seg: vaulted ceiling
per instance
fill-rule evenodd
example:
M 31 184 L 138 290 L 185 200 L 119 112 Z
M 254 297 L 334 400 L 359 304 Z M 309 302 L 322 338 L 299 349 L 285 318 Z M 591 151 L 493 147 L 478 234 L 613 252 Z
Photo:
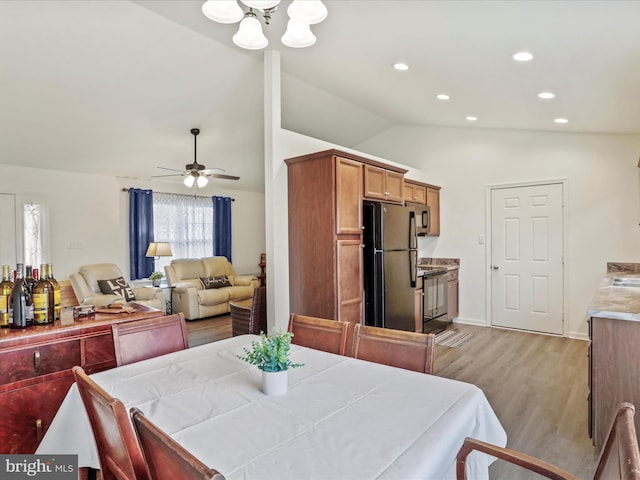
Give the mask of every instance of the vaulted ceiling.
M 283 74 L 283 127 L 351 148 L 394 125 L 432 125 L 603 133 L 640 133 L 640 37 L 637 33 L 640 1 L 406 1 L 324 0 L 330 13 L 325 21 L 312 27 L 318 42 L 308 49 L 290 49 L 279 42 L 286 23 L 286 0 L 265 30 L 271 47 L 280 51 Z M 201 1 L 180 0 L 6 1 L 0 2 L 0 130 L 0 163 L 141 178 L 163 173 L 155 167 L 181 168 L 194 159 L 191 127 L 199 127 L 198 161 L 242 177 L 232 188 L 259 190 L 263 188 L 262 52 L 241 50 L 230 41 L 237 26 L 214 23 L 201 14 Z M 514 62 L 511 55 L 525 49 L 535 56 L 527 63 Z M 536 96 L 544 90 L 557 94 L 553 100 L 541 100 Z M 411 67 L 403 73 L 391 66 L 401 60 Z M 450 95 L 448 102 L 435 99 L 440 92 Z M 569 119 L 567 124 L 553 123 L 559 117 Z

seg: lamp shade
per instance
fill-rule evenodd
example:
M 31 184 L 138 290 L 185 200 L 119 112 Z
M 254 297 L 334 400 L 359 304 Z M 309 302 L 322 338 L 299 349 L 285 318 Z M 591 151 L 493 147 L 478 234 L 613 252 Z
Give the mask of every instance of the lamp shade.
M 324 20 L 327 16 L 328 12 L 326 7 L 321 0 L 294 0 L 288 7 L 287 12 L 290 18 L 309 24 L 315 24 Z
M 281 38 L 282 43 L 288 47 L 297 48 L 302 48 L 311 46 L 316 42 L 316 38 L 313 34 L 308 23 L 304 23 L 295 19 L 290 19 L 287 25 L 287 29 L 285 33 Z
M 195 177 L 193 175 L 190 175 L 186 176 L 183 182 L 185 186 L 189 187 L 190 188 L 194 185 L 195 181 Z
M 262 27 L 260 22 L 252 12 L 248 12 L 240 23 L 238 31 L 233 37 L 233 42 L 239 47 L 252 50 L 256 50 L 264 48 L 268 45 L 268 40 L 264 35 L 262 31 Z
M 255 8 L 261 10 L 265 10 L 277 6 L 280 2 L 280 0 L 241 0 L 243 4 L 244 4 L 251 8 Z
M 205 16 L 211 20 L 221 23 L 227 24 L 239 22 L 245 14 L 236 1 L 222 0 L 207 0 L 202 6 L 202 11 Z
M 146 257 L 153 257 L 172 256 L 172 253 L 170 245 L 168 242 L 151 242 L 148 247 L 148 249 L 146 253 Z
M 196 184 L 198 188 L 201 188 L 207 185 L 208 181 L 208 180 L 205 176 L 201 175 L 199 175 L 196 181 Z

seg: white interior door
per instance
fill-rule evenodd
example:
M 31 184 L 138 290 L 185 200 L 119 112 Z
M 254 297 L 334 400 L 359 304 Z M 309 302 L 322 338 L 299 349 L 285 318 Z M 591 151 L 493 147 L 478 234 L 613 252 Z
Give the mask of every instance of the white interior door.
M 17 260 L 16 255 L 16 229 L 15 212 L 16 204 L 14 194 L 0 194 L 0 216 L 3 220 L 0 230 L 0 264 L 10 264 L 12 271 Z
M 492 189 L 491 196 L 491 320 L 492 325 L 556 334 L 563 334 L 563 184 L 554 184 Z

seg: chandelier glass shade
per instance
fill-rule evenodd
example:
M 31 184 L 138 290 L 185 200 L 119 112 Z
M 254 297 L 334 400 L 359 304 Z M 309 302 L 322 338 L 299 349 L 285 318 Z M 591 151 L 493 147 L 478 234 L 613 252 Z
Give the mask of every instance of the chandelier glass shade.
M 262 14 L 265 24 L 269 24 L 273 13 L 277 10 L 280 0 L 241 0 L 239 2 L 250 9 L 245 13 L 236 0 L 207 0 L 202 6 L 203 13 L 207 18 L 220 23 L 233 23 L 240 22 L 238 31 L 233 37 L 233 42 L 239 47 L 253 50 L 265 48 L 268 44 L 268 40 L 262 30 L 262 25 L 254 9 Z M 311 32 L 310 25 L 323 21 L 328 15 L 327 9 L 321 0 L 293 0 L 286 11 L 289 17 L 286 31 L 281 38 L 282 44 L 294 48 L 302 48 L 312 46 L 316 41 L 316 36 Z

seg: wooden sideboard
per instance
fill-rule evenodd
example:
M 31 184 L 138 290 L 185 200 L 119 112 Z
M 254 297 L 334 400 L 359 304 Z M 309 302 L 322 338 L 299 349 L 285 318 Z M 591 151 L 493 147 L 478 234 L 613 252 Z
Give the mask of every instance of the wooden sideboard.
M 164 312 L 136 304 L 130 304 L 136 311 L 128 314 L 97 314 L 93 317 L 84 317 L 74 320 L 71 308 L 63 311 L 62 319 L 51 325 L 33 326 L 23 330 L 0 329 L 0 454 L 30 454 L 34 452 L 56 413 L 69 388 L 74 382 L 71 367 L 80 365 L 90 374 L 116 366 L 111 324 L 164 315 Z

